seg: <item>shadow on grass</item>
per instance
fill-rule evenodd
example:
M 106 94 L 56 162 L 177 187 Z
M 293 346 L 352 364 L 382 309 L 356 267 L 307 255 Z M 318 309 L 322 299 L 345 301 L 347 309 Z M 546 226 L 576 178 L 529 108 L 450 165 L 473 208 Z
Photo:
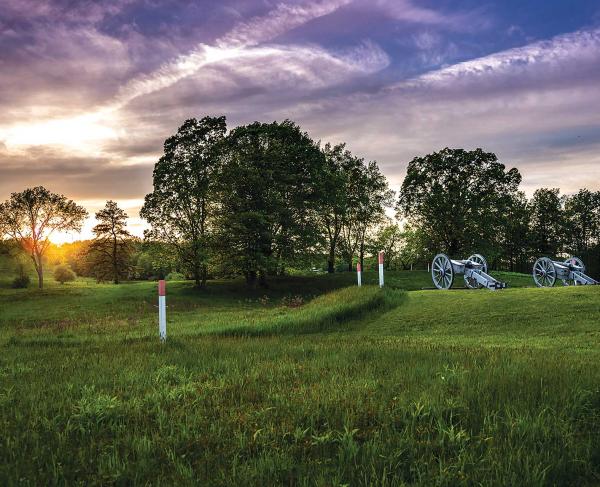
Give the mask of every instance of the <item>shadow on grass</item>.
M 260 336 L 283 335 L 295 335 L 341 331 L 348 329 L 367 315 L 380 314 L 399 306 L 405 301 L 407 295 L 404 291 L 388 289 L 382 290 L 372 286 L 366 286 L 362 288 L 345 288 L 319 297 L 294 313 L 251 325 L 245 324 L 224 327 L 220 329 L 209 331 L 208 334 L 220 336 Z

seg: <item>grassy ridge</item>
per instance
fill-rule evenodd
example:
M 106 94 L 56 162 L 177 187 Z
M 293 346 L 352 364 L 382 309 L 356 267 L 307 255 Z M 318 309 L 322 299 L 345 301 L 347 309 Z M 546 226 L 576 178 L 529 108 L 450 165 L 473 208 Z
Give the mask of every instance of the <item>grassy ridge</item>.
M 427 273 L 390 273 L 388 285 L 411 290 L 344 287 L 353 281 L 346 275 L 278 279 L 269 290 L 246 291 L 239 282 L 214 282 L 206 291 L 198 293 L 186 283 L 169 283 L 169 342 L 158 343 L 154 283 L 101 286 L 86 282 L 50 287 L 45 292 L 0 289 L 0 485 L 90 484 L 245 485 L 594 485 L 600 483 L 600 288 L 422 291 Z
M 396 336 L 428 343 L 467 345 L 519 346 L 542 347 L 570 346 L 574 350 L 600 348 L 600 286 L 574 287 L 511 289 L 496 292 L 478 291 L 453 291 L 449 292 L 423 291 L 407 293 L 402 305 L 378 316 L 359 321 L 353 329 L 359 333 L 369 335 Z
M 354 287 L 341 289 L 316 298 L 293 313 L 287 312 L 268 318 L 262 318 L 258 321 L 237 323 L 228 325 L 219 324 L 210 328 L 203 328 L 203 332 L 212 333 L 223 336 L 254 336 L 315 333 L 333 330 L 339 331 L 345 329 L 344 322 L 351 320 L 357 320 L 369 314 L 378 314 L 388 308 L 398 306 L 404 295 L 401 291 L 382 291 L 376 286 L 365 286 L 361 288 Z

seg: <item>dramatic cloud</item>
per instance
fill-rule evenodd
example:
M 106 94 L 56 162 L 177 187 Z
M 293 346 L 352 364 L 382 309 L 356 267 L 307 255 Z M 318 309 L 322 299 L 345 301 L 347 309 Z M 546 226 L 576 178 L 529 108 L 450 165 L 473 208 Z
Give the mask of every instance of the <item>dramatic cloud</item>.
M 408 0 L 207 1 L 168 1 L 116 0 L 93 2 L 6 0 L 0 18 L 0 200 L 27 186 L 42 184 L 79 200 L 93 213 L 108 199 L 116 199 L 127 209 L 138 232 L 144 227 L 137 214 L 145 193 L 151 190 L 152 163 L 159 157 L 163 142 L 186 118 L 225 113 L 231 126 L 256 120 L 294 119 L 316 139 L 347 142 L 358 155 L 377 160 L 394 185 L 400 184 L 409 159 L 447 146 L 484 149 L 495 152 L 506 164 L 520 167 L 528 193 L 543 184 L 571 192 L 581 187 L 600 188 L 600 118 L 595 101 L 600 99 L 600 37 L 598 7 L 592 1 L 576 0 L 567 21 L 548 23 L 548 17 L 565 18 L 559 4 L 544 4 L 545 20 L 537 20 L 536 5 L 512 12 L 502 1 L 485 5 L 467 1 L 454 9 L 449 1 L 438 7 Z

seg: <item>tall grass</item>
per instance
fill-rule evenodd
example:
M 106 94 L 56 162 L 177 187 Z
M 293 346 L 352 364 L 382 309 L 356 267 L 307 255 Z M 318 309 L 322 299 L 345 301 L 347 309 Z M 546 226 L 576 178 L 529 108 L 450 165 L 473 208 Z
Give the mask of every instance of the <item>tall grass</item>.
M 263 317 L 255 322 L 225 324 L 221 323 L 202 329 L 206 333 L 212 333 L 222 336 L 260 336 L 280 334 L 300 334 L 324 332 L 330 330 L 345 330 L 344 323 L 362 318 L 369 314 L 378 314 L 399 304 L 404 294 L 400 291 L 384 291 L 374 286 L 365 286 L 361 288 L 354 287 L 338 290 L 316 298 L 305 305 L 292 312 L 283 312 L 267 318 Z
M 0 484 L 107 484 L 314 485 L 568 485 L 592 484 L 600 479 L 600 373 L 595 361 L 577 360 L 562 351 L 484 349 L 404 346 L 401 342 L 374 337 L 362 340 L 330 336 L 318 341 L 311 335 L 246 339 L 214 337 L 178 338 L 163 346 L 154 342 L 108 343 L 91 347 L 49 348 L 9 347 L 2 356 Z
M 198 293 L 183 282 L 169 286 L 169 338 L 166 344 L 158 343 L 154 283 L 138 283 L 113 287 L 82 284 L 43 292 L 0 290 L 0 485 L 318 485 L 322 486 L 365 485 L 598 485 L 600 481 L 600 303 L 597 288 L 517 289 L 494 293 L 486 291 L 403 291 L 369 286 L 344 288 L 345 278 L 282 281 L 281 288 L 244 292 L 237 282 L 214 283 L 210 290 Z M 405 288 L 420 289 L 421 274 L 399 274 Z

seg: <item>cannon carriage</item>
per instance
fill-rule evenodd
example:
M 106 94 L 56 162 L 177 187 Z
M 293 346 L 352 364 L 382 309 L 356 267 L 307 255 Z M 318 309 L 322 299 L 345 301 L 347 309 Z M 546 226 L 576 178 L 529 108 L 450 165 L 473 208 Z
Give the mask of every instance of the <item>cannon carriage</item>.
M 533 267 L 532 273 L 535 284 L 539 287 L 553 287 L 557 280 L 561 280 L 564 285 L 598 285 L 600 283 L 589 276 L 585 275 L 585 264 L 577 257 L 571 257 L 562 262 L 553 260 L 547 257 L 542 257 L 537 259 Z
M 441 289 L 450 289 L 454 281 L 456 275 L 463 275 L 465 286 L 470 289 L 485 288 L 492 290 L 502 289 L 507 287 L 506 283 L 498 281 L 487 273 L 488 266 L 487 262 L 483 256 L 479 254 L 473 254 L 468 259 L 462 260 L 458 260 L 452 259 L 445 254 L 439 254 L 434 257 L 432 264 L 431 273 L 433 282 L 436 288 Z

